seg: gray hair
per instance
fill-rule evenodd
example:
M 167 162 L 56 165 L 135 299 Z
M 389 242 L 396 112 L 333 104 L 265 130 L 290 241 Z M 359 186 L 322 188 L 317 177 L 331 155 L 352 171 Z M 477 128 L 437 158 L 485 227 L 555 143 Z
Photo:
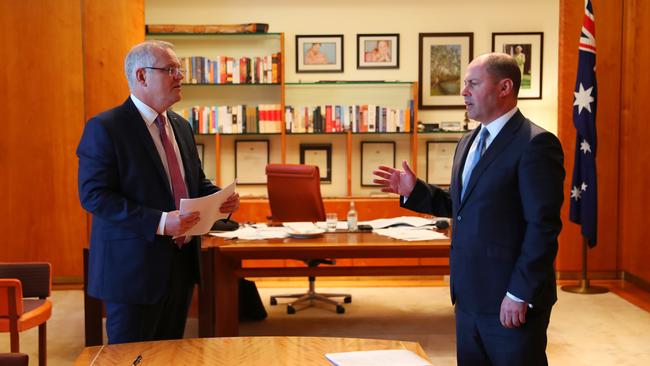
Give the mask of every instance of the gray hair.
M 132 91 L 136 84 L 135 71 L 144 67 L 150 67 L 154 65 L 156 61 L 156 57 L 152 54 L 154 49 L 174 49 L 173 44 L 164 41 L 153 40 L 149 41 L 146 41 L 136 45 L 130 50 L 125 59 L 125 72 L 129 87 Z

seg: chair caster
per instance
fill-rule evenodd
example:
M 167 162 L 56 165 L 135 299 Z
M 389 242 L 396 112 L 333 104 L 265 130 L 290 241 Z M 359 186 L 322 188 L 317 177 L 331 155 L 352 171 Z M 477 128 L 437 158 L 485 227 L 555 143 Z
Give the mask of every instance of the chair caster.
M 274 297 L 270 297 L 270 305 L 277 305 L 277 299 Z
M 296 312 L 295 308 L 291 305 L 287 305 L 287 314 L 295 314 Z
M 345 296 L 344 299 L 344 303 L 351 303 L 352 301 L 352 300 L 351 296 Z
M 336 307 L 336 311 L 338 314 L 342 314 L 345 313 L 345 308 L 341 305 L 337 305 Z

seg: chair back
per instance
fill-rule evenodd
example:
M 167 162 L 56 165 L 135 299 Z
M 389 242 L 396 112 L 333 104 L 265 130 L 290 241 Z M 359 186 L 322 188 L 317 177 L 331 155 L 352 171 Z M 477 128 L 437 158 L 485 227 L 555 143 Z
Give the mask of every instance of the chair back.
M 318 166 L 291 164 L 268 164 L 266 168 L 268 194 L 272 221 L 286 222 L 299 221 L 325 221 L 325 212 L 320 189 L 320 176 Z
M 50 296 L 51 290 L 51 267 L 50 263 L 44 262 L 34 263 L 0 263 L 0 278 L 13 278 L 20 281 L 22 285 L 22 297 L 26 298 L 35 297 L 44 299 Z

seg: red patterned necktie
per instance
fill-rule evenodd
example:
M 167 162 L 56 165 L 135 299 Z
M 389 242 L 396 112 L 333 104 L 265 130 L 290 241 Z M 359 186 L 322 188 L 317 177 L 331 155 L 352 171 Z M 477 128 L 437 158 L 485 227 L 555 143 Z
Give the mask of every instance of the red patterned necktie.
M 184 181 L 180 168 L 179 163 L 172 144 L 166 132 L 165 123 L 166 125 L 166 118 L 161 114 L 159 114 L 155 121 L 156 125 L 159 129 L 159 133 L 166 157 L 169 174 L 170 176 L 176 210 L 180 208 L 180 202 L 181 198 L 188 198 L 187 188 Z M 176 239 L 177 244 L 184 242 L 184 238 L 182 237 Z

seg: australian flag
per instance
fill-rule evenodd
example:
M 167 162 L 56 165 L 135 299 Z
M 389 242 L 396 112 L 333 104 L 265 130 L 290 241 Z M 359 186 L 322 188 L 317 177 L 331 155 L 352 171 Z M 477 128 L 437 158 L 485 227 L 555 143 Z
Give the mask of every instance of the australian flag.
M 597 198 L 596 155 L 597 140 L 596 131 L 596 119 L 597 87 L 595 70 L 596 60 L 595 23 L 591 0 L 585 0 L 585 13 L 579 43 L 579 56 L 577 78 L 574 92 L 573 119 L 576 130 L 576 144 L 572 186 L 570 197 L 570 220 L 580 225 L 582 234 L 587 240 L 590 247 L 595 247 L 597 236 Z

